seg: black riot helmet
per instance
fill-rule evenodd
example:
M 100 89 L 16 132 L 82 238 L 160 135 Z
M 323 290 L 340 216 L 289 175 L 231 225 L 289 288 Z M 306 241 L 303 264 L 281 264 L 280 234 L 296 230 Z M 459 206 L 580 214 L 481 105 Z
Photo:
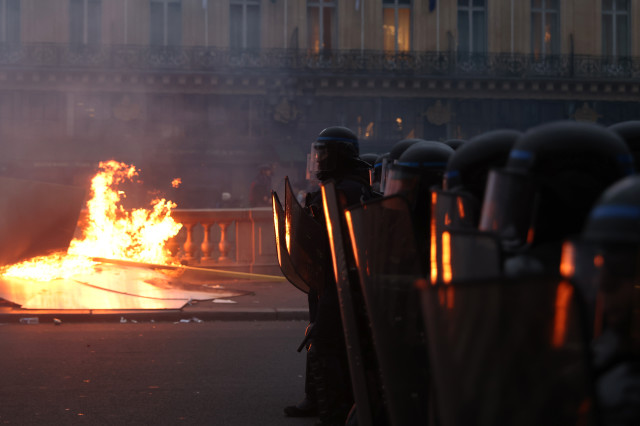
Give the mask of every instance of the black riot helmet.
M 336 126 L 327 128 L 321 131 L 315 142 L 312 143 L 311 154 L 309 165 L 309 170 L 316 175 L 318 179 L 322 181 L 333 178 L 339 178 L 351 173 L 357 169 L 367 169 L 368 165 L 359 158 L 359 146 L 358 139 L 354 132 L 345 127 Z
M 393 145 L 387 156 L 382 159 L 381 173 L 380 180 L 380 192 L 384 193 L 388 175 L 391 166 L 402 154 L 406 150 L 411 146 L 417 142 L 422 141 L 422 139 L 417 139 L 413 138 L 411 139 L 404 139 L 397 142 Z
M 632 157 L 624 141 L 612 131 L 598 125 L 569 121 L 563 121 L 545 124 L 531 129 L 518 138 L 511 151 L 505 168 L 490 171 L 479 226 L 481 230 L 498 232 L 507 252 L 517 252 L 533 245 L 560 242 L 568 236 L 579 232 L 591 207 L 601 193 L 615 181 L 634 172 Z
M 454 151 L 451 147 L 439 142 L 420 140 L 416 140 L 408 147 L 390 167 L 384 192 L 385 196 L 403 193 L 408 195 L 410 199 L 417 197 L 428 197 L 428 191 L 433 186 L 441 186 L 442 178 L 448 162 Z
M 621 136 L 626 143 L 634 159 L 634 163 L 636 170 L 640 170 L 640 120 L 632 120 L 630 121 L 620 122 L 609 127 L 609 129 Z
M 521 133 L 515 130 L 500 129 L 484 133 L 471 139 L 457 150 L 449 160 L 443 182 L 443 189 L 450 191 L 465 191 L 469 193 L 481 202 L 483 198 L 488 174 L 490 169 L 505 166 L 512 147 Z
M 370 165 L 369 166 L 373 168 L 376 161 L 378 157 L 378 154 L 372 153 L 366 153 L 360 155 L 360 159 L 366 163 Z
M 633 175 L 618 181 L 607 189 L 590 212 L 581 235 L 582 240 L 594 243 L 605 244 L 630 244 L 640 246 L 640 175 Z
M 443 181 L 443 191 L 439 191 L 434 198 L 434 214 L 443 223 L 455 226 L 472 227 L 477 227 L 488 174 L 491 169 L 504 166 L 507 161 L 511 149 L 517 139 L 523 133 L 513 130 L 501 129 L 484 133 L 471 139 L 457 149 L 448 162 Z

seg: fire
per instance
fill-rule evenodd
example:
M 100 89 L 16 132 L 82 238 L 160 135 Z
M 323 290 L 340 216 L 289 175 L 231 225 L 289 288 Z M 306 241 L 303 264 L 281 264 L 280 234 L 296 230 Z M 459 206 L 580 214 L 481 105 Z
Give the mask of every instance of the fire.
M 181 178 L 174 178 L 171 184 L 173 188 L 178 188 L 182 183 L 182 182 Z
M 82 231 L 82 238 L 72 240 L 67 254 L 57 254 L 50 256 L 40 257 L 8 267 L 0 275 L 48 281 L 60 278 L 67 278 L 80 273 L 88 273 L 95 263 L 90 258 L 117 259 L 160 264 L 171 264 L 170 255 L 165 248 L 166 241 L 178 233 L 182 225 L 174 221 L 170 214 L 176 206 L 173 202 L 158 198 L 152 202 L 150 209 L 142 209 L 127 210 L 119 203 L 127 194 L 117 189 L 119 184 L 133 181 L 138 175 L 138 170 L 133 166 L 113 161 L 99 163 L 100 171 L 91 181 L 91 197 L 87 204 L 87 225 Z

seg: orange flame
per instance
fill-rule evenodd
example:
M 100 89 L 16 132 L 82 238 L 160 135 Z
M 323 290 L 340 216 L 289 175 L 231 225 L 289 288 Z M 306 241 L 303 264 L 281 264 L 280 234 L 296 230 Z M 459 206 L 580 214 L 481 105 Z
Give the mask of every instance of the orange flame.
M 169 251 L 165 248 L 166 241 L 176 235 L 183 226 L 172 219 L 169 213 L 177 205 L 164 199 L 157 199 L 152 202 L 150 210 L 144 209 L 125 210 L 119 203 L 126 194 L 116 189 L 118 184 L 132 180 L 139 174 L 135 167 L 114 161 L 99 163 L 101 171 L 91 180 L 91 198 L 87 203 L 87 225 L 82 233 L 82 239 L 72 239 L 67 255 L 59 254 L 39 257 L 11 266 L 0 272 L 1 275 L 48 281 L 60 278 L 68 278 L 74 275 L 91 271 L 95 263 L 90 259 L 95 257 L 161 264 L 171 264 Z
M 182 183 L 182 182 L 181 178 L 174 178 L 171 184 L 173 188 L 178 188 Z

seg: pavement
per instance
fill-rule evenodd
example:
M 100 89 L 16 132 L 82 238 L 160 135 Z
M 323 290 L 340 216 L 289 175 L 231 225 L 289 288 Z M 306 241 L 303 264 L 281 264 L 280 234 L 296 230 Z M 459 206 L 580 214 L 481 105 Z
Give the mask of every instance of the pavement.
M 237 321 L 308 321 L 307 295 L 286 281 L 232 280 L 219 283 L 214 287 L 238 291 L 242 295 L 203 301 L 191 302 L 181 309 L 151 310 L 93 310 L 89 309 L 67 310 L 41 310 L 23 309 L 16 305 L 2 301 L 0 305 L 0 323 L 54 323 L 77 322 L 164 322 Z

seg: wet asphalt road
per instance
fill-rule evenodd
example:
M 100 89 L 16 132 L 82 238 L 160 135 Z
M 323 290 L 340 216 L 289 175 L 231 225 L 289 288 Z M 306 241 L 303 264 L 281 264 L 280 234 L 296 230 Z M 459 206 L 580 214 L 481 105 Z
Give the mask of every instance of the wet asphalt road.
M 299 400 L 303 394 L 305 355 L 295 351 L 303 335 L 306 323 L 299 321 L 230 322 L 212 321 L 201 323 L 153 323 L 43 324 L 34 325 L 0 324 L 0 424 L 31 425 L 221 425 L 302 426 L 315 424 L 315 419 L 293 419 L 284 417 L 282 410 L 284 406 Z

